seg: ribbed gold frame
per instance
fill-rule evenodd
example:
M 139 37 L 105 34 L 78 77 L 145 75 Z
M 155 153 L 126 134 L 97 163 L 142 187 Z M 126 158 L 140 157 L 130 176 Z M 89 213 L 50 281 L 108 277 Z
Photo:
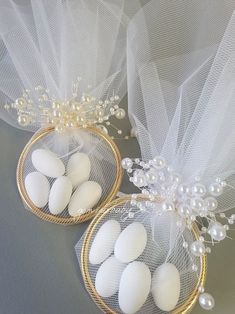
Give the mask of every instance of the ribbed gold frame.
M 132 199 L 130 196 L 119 198 L 106 205 L 96 216 L 92 221 L 87 229 L 86 233 L 82 247 L 81 254 L 81 266 L 82 274 L 86 288 L 89 293 L 95 302 L 101 310 L 105 313 L 114 314 L 118 314 L 118 313 L 109 308 L 109 307 L 98 294 L 92 281 L 89 272 L 89 250 L 92 237 L 95 230 L 97 226 L 102 220 L 111 210 L 117 206 L 121 206 Z M 190 312 L 194 306 L 197 300 L 199 295 L 198 288 L 205 285 L 207 268 L 207 259 L 205 255 L 200 257 L 200 261 L 201 267 L 197 285 L 191 295 L 184 304 L 181 305 L 170 313 L 173 314 L 185 314 Z M 193 234 L 198 241 L 200 235 L 199 230 L 196 224 L 194 222 L 193 229 Z M 140 196 L 141 200 L 144 198 Z
M 87 130 L 103 139 L 110 147 L 113 153 L 116 163 L 116 174 L 114 183 L 109 193 L 99 206 L 91 211 L 82 215 L 75 217 L 61 217 L 47 213 L 46 213 L 41 209 L 35 206 L 30 199 L 27 194 L 24 183 L 24 167 L 26 158 L 33 145 L 44 137 L 49 133 L 54 131 L 54 127 L 49 127 L 42 130 L 35 134 L 28 143 L 27 143 L 22 152 L 19 159 L 16 172 L 16 179 L 19 192 L 21 197 L 23 201 L 31 210 L 34 214 L 40 218 L 57 224 L 70 225 L 77 224 L 88 220 L 94 217 L 99 211 L 103 207 L 112 200 L 113 200 L 117 193 L 119 189 L 122 180 L 123 172 L 121 165 L 121 156 L 118 148 L 110 136 L 107 135 L 96 127 L 90 126 L 86 128 L 80 127 L 84 130 Z

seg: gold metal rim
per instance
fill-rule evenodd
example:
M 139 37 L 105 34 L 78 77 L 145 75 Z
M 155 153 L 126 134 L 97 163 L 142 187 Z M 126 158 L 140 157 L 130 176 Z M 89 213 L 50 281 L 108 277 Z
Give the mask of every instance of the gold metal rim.
M 49 133 L 54 131 L 54 127 L 50 127 L 43 129 L 34 135 L 24 148 L 20 156 L 18 163 L 16 172 L 16 176 L 17 186 L 21 197 L 23 201 L 31 210 L 35 215 L 44 220 L 49 221 L 53 223 L 67 225 L 71 225 L 76 224 L 87 221 L 95 216 L 99 211 L 102 208 L 108 203 L 113 200 L 117 193 L 120 187 L 123 175 L 123 171 L 121 165 L 121 156 L 118 148 L 110 136 L 107 135 L 96 127 L 92 126 L 86 127 L 86 129 L 102 138 L 111 148 L 116 162 L 116 174 L 114 183 L 110 192 L 100 205 L 91 211 L 82 215 L 75 217 L 60 217 L 56 216 L 43 212 L 43 210 L 35 206 L 32 202 L 28 196 L 25 188 L 23 176 L 26 157 L 33 145 Z M 79 127 L 83 130 L 85 128 Z
M 117 312 L 113 311 L 102 299 L 98 294 L 92 281 L 89 273 L 89 269 L 88 265 L 89 261 L 89 249 L 92 237 L 96 227 L 100 222 L 114 207 L 122 205 L 131 200 L 130 196 L 122 197 L 115 200 L 105 206 L 102 211 L 100 211 L 92 221 L 89 226 L 86 232 L 82 247 L 81 254 L 81 266 L 82 274 L 86 288 L 89 293 L 99 308 L 105 313 L 113 314 L 117 314 Z M 197 285 L 191 295 L 184 304 L 181 305 L 170 313 L 175 314 L 185 314 L 190 312 L 194 306 L 197 300 L 199 295 L 198 288 L 205 285 L 207 269 L 207 258 L 205 254 L 204 256 L 200 257 L 200 261 L 201 267 Z M 199 239 L 199 230 L 196 224 L 194 222 L 193 228 L 193 232 L 196 239 Z

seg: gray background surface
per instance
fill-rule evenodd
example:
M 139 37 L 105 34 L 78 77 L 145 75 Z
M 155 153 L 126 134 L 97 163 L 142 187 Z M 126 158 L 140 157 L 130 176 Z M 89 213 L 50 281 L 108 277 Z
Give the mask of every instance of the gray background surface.
M 0 126 L 0 207 L 0 314 L 78 314 L 101 313 L 89 296 L 84 288 L 79 267 L 74 250 L 74 246 L 84 232 L 88 224 L 86 223 L 74 226 L 61 226 L 42 221 L 24 208 L 17 190 L 15 178 L 15 170 L 20 153 L 32 134 L 15 129 L 1 121 Z M 235 314 L 235 241 L 226 240 L 223 244 L 218 245 L 212 252 L 209 258 L 209 267 L 207 285 L 207 291 L 212 293 L 216 300 L 215 314 Z M 117 141 L 123 156 L 135 156 L 139 153 L 135 139 L 128 141 Z M 124 177 L 122 192 L 131 192 L 131 186 Z M 194 314 L 203 313 L 198 305 L 193 311 Z M 231 232 L 231 236 L 235 237 L 235 233 Z

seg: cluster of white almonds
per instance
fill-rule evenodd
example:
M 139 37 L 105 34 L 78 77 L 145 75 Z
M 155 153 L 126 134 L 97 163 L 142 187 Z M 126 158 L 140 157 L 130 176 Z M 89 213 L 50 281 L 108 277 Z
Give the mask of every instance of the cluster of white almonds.
M 180 219 L 176 222 L 178 227 L 192 229 L 192 224 L 200 219 L 200 223 L 203 227 L 201 229 L 201 234 L 198 240 L 191 243 L 183 242 L 183 247 L 192 255 L 199 257 L 211 252 L 211 248 L 205 246 L 205 237 L 208 235 L 212 241 L 206 241 L 213 244 L 226 238 L 226 234 L 229 228 L 227 224 L 224 225 L 217 221 L 216 216 L 227 219 L 229 224 L 233 224 L 235 220 L 235 214 L 227 218 L 224 213 L 216 214 L 216 210 L 218 206 L 218 202 L 217 198 L 223 193 L 226 183 L 219 178 L 207 185 L 203 184 L 199 176 L 196 176 L 190 183 L 185 183 L 182 176 L 174 171 L 166 162 L 162 156 L 157 156 L 147 162 L 137 159 L 126 158 L 122 160 L 122 167 L 127 171 L 130 180 L 134 185 L 140 189 L 142 193 L 148 200 L 137 202 L 135 193 L 132 196 L 132 204 L 138 206 L 141 211 L 154 210 L 158 216 L 167 211 L 175 211 Z M 208 310 L 214 308 L 214 298 L 209 294 L 204 292 L 204 287 L 199 287 L 200 294 L 199 301 L 202 308 Z M 192 265 L 192 270 L 196 272 L 198 271 L 197 265 Z M 133 211 L 128 214 L 133 217 Z M 156 207 L 156 200 L 158 205 Z
M 43 208 L 46 212 L 48 208 L 51 215 L 59 215 L 66 209 L 71 217 L 80 216 L 92 210 L 94 206 L 98 203 L 102 195 L 102 188 L 99 183 L 90 179 L 91 170 L 92 166 L 90 158 L 87 154 L 78 151 L 72 154 L 68 159 L 67 164 L 56 154 L 48 149 L 39 148 L 34 150 L 31 156 L 31 160 L 34 171 L 27 174 L 25 178 L 25 188 L 28 196 L 34 205 L 38 208 Z
M 17 120 L 20 126 L 26 127 L 33 124 L 39 124 L 42 126 L 53 126 L 57 132 L 62 132 L 67 128 L 79 126 L 86 127 L 89 125 L 93 125 L 97 124 L 98 126 L 103 132 L 108 133 L 106 126 L 111 126 L 116 130 L 118 134 L 122 134 L 122 130 L 118 129 L 108 121 L 111 116 L 114 116 L 118 119 L 123 119 L 126 114 L 125 110 L 119 107 L 119 96 L 114 94 L 110 97 L 104 100 L 98 99 L 88 93 L 81 93 L 79 90 L 79 83 L 82 79 L 78 78 L 72 85 L 72 95 L 71 99 L 64 101 L 60 101 L 55 97 L 50 95 L 50 91 L 42 86 L 36 86 L 34 92 L 38 94 L 35 104 L 33 95 L 30 90 L 25 90 L 20 98 L 17 98 L 15 102 L 11 104 L 5 104 L 4 108 L 8 111 L 12 110 L 16 110 Z

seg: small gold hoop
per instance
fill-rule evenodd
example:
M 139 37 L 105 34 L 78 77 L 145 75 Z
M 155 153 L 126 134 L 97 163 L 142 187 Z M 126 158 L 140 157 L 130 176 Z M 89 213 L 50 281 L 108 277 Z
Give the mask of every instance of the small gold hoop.
M 89 226 L 86 232 L 81 251 L 81 266 L 82 274 L 86 288 L 89 293 L 99 308 L 105 313 L 114 314 L 119 314 L 111 309 L 98 294 L 92 281 L 89 271 L 89 250 L 92 238 L 97 226 L 112 209 L 118 206 L 121 206 L 130 201 L 132 197 L 128 196 L 119 198 L 106 205 L 96 216 L 92 221 Z M 170 313 L 172 314 L 185 314 L 190 312 L 194 306 L 198 298 L 199 294 L 199 287 L 205 285 L 207 268 L 207 259 L 205 254 L 204 256 L 200 257 L 200 263 L 201 267 L 197 285 L 188 299 L 181 305 L 177 308 Z M 196 240 L 198 240 L 200 235 L 199 230 L 195 222 L 192 230 Z M 144 198 L 140 196 L 140 200 Z
M 16 179 L 19 192 L 21 197 L 23 201 L 31 210 L 34 214 L 40 218 L 57 224 L 70 225 L 77 224 L 88 220 L 94 217 L 99 211 L 103 207 L 112 200 L 113 200 L 117 193 L 119 189 L 122 180 L 123 172 L 121 165 L 121 156 L 118 148 L 110 136 L 107 135 L 96 127 L 90 126 L 86 128 L 78 127 L 78 129 L 86 130 L 99 137 L 105 141 L 110 147 L 114 157 L 116 165 L 116 172 L 115 179 L 113 185 L 108 194 L 105 198 L 99 205 L 99 206 L 89 212 L 76 217 L 64 217 L 56 216 L 46 212 L 42 209 L 35 206 L 30 199 L 27 194 L 24 182 L 24 170 L 26 158 L 31 149 L 32 149 L 33 145 L 42 139 L 50 133 L 54 131 L 54 127 L 50 127 L 43 129 L 35 134 L 28 143 L 27 143 L 22 152 L 19 159 L 16 172 Z

